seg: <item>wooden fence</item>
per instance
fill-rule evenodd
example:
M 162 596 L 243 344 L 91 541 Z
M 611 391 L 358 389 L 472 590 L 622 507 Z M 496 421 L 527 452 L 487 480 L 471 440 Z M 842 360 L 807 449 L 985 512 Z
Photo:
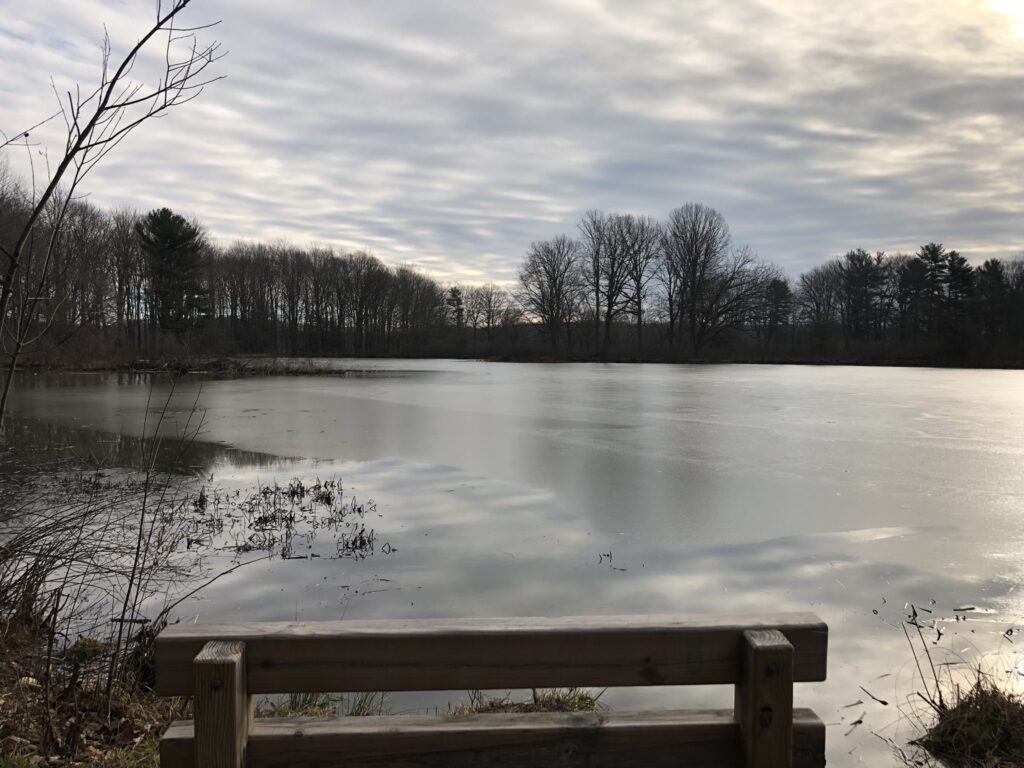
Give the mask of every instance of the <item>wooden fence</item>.
M 174 723 L 161 741 L 162 768 L 274 768 L 320 766 L 411 768 L 418 766 L 544 766 L 601 768 L 681 766 L 807 767 L 824 765 L 824 726 L 812 711 L 793 708 L 793 682 L 822 681 L 826 676 L 827 626 L 812 614 L 720 616 L 649 616 L 173 625 L 156 638 L 157 691 L 164 696 L 194 696 L 194 721 Z M 256 694 L 635 686 L 734 684 L 735 708 L 729 710 L 507 714 L 426 717 L 397 716 L 324 719 L 252 719 L 251 697 Z

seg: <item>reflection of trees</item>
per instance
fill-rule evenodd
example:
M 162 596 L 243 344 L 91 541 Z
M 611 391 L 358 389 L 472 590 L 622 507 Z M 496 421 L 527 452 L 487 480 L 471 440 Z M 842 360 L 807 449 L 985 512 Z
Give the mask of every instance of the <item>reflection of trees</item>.
M 155 471 L 184 475 L 207 473 L 218 466 L 237 464 L 265 468 L 278 468 L 284 463 L 282 459 L 269 454 L 239 450 L 225 445 L 166 436 L 158 439 L 47 423 L 38 420 L 12 417 L 5 426 L 6 438 L 9 443 L 19 447 L 19 452 L 40 463 L 45 463 L 67 459 L 79 459 L 96 466 L 108 468 L 127 468 L 140 466 L 144 457 L 150 457 L 156 452 Z

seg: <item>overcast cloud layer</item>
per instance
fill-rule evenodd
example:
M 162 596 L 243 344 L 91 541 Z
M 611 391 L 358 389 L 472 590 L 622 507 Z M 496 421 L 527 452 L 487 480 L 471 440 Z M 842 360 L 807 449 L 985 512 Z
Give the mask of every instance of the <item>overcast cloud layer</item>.
M 701 201 L 723 212 L 737 240 L 794 273 L 848 248 L 911 250 L 932 239 L 960 249 L 973 260 L 1018 253 L 1024 245 L 1024 0 L 705 1 L 701 0 L 434 0 L 195 0 L 187 21 L 223 20 L 215 34 L 230 52 L 218 69 L 229 77 L 165 119 L 144 125 L 91 176 L 86 187 L 98 205 L 166 206 L 198 217 L 222 243 L 237 238 L 285 239 L 370 249 L 389 263 L 409 262 L 442 279 L 510 281 L 529 242 L 573 229 L 578 215 L 590 208 L 663 216 L 686 201 Z M 56 109 L 49 77 L 60 87 L 97 82 L 103 24 L 122 55 L 154 17 L 151 0 L 0 0 L 0 129 L 13 133 Z M 63 143 L 53 131 L 39 134 L 55 152 Z

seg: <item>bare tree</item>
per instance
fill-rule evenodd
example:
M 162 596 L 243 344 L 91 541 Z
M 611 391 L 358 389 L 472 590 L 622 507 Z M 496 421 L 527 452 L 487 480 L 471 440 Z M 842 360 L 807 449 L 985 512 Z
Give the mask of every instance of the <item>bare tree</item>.
M 583 239 L 581 277 L 592 300 L 595 319 L 595 332 L 600 340 L 602 351 L 607 355 L 611 341 L 611 334 L 614 321 L 629 308 L 631 301 L 627 289 L 630 279 L 629 267 L 631 228 L 634 221 L 633 217 L 616 214 L 606 215 L 596 211 L 589 211 L 578 225 Z
M 515 345 L 518 341 L 525 314 L 523 307 L 517 297 L 510 294 L 506 294 L 504 307 L 501 314 L 501 326 L 506 332 L 508 343 Z
M 580 244 L 563 234 L 550 240 L 533 243 L 520 270 L 521 301 L 527 311 L 535 316 L 542 324 L 553 348 L 557 348 L 559 335 L 571 320 L 584 288 L 579 269 Z
M 8 158 L 0 154 L 0 244 L 11 236 L 16 225 L 26 196 L 19 181 L 11 170 Z
M 817 266 L 800 276 L 797 283 L 796 300 L 801 320 L 810 327 L 815 350 L 820 352 L 827 343 L 831 327 L 838 322 L 842 276 L 841 268 L 837 261 L 831 261 L 825 264 Z
M 670 348 L 674 348 L 676 344 L 676 338 L 681 327 L 681 318 L 680 301 L 681 297 L 680 274 L 667 257 L 665 247 L 665 236 L 663 227 L 662 234 L 662 247 L 660 251 L 660 259 L 656 266 L 655 276 L 659 289 L 661 312 L 666 324 L 666 340 Z
M 711 342 L 717 340 L 725 331 L 740 328 L 747 324 L 767 281 L 765 273 L 771 268 L 758 261 L 756 255 L 745 245 L 732 253 L 719 266 L 706 282 L 705 289 L 697 299 L 698 307 L 696 314 L 696 333 L 690 332 L 693 340 L 692 352 L 697 355 Z
M 466 290 L 466 313 L 467 323 L 473 328 L 474 336 L 478 327 L 483 327 L 487 343 L 491 344 L 494 340 L 495 333 L 500 323 L 503 310 L 507 300 L 505 292 L 491 281 L 480 286 L 472 287 Z
M 609 230 L 606 214 L 597 210 L 591 210 L 586 212 L 576 226 L 580 232 L 581 256 L 581 265 L 580 269 L 581 279 L 592 298 L 591 309 L 593 313 L 595 350 L 601 342 L 602 275 Z
M 109 237 L 109 247 L 113 277 L 115 321 L 127 340 L 137 346 L 141 344 L 141 332 L 143 315 L 144 267 L 143 255 L 136 232 L 139 215 L 135 210 L 123 208 L 112 213 Z
M 756 259 L 747 247 L 731 252 L 731 235 L 724 217 L 716 210 L 698 203 L 689 203 L 671 212 L 663 240 L 665 268 L 674 272 L 673 282 L 678 294 L 680 319 L 687 327 L 691 355 L 699 356 L 706 344 L 725 330 L 743 324 L 743 312 L 756 296 Z
M 493 343 L 496 331 L 501 322 L 502 317 L 508 303 L 508 296 L 506 291 L 492 282 L 488 282 L 479 288 L 482 307 L 484 326 L 488 343 Z
M 485 308 L 485 300 L 482 288 L 477 286 L 472 286 L 463 289 L 465 322 L 470 331 L 470 354 L 475 356 L 478 330 L 484 322 Z
M 66 139 L 62 154 L 38 194 L 33 196 L 29 213 L 11 246 L 0 243 L 0 254 L 6 262 L 0 282 L 0 336 L 4 335 L 17 276 L 26 255 L 26 248 L 44 212 L 53 204 L 55 211 L 53 226 L 59 231 L 68 208 L 81 182 L 115 147 L 144 122 L 197 97 L 205 86 L 221 77 L 207 75 L 205 70 L 222 57 L 219 43 L 199 44 L 197 33 L 216 24 L 207 24 L 190 27 L 177 27 L 176 18 L 191 4 L 192 0 L 157 1 L 155 22 L 114 68 L 109 37 L 104 37 L 100 85 L 84 94 L 79 87 L 58 95 L 59 110 L 49 117 L 10 136 L 4 132 L 0 149 L 19 147 L 29 150 L 32 131 L 57 117 L 64 118 Z M 158 43 L 163 40 L 164 68 L 162 76 L 152 85 L 132 80 L 131 73 L 142 54 Z M 8 375 L 0 399 L 0 426 L 6 411 L 11 382 Z M 11 369 L 16 365 L 20 347 L 16 344 Z M 43 263 L 49 267 L 50 256 L 43 256 Z
M 302 318 L 302 297 L 307 288 L 311 269 L 311 261 L 308 254 L 300 250 L 281 243 L 276 246 L 277 273 L 280 278 L 280 297 L 288 332 L 288 353 L 293 357 L 298 355 L 300 322 Z
M 626 294 L 636 322 L 636 333 L 637 355 L 641 355 L 643 348 L 643 328 L 645 303 L 648 296 L 648 288 L 656 273 L 662 246 L 662 227 L 658 221 L 650 217 L 626 215 L 622 220 L 622 226 L 625 248 Z

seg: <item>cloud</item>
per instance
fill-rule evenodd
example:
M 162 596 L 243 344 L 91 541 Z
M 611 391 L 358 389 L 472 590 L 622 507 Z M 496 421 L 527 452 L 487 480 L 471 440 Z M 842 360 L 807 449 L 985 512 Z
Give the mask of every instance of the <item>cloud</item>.
M 823 5 L 809 0 L 665 3 L 654 0 L 536 0 L 502 4 L 458 0 L 325 3 L 209 0 L 189 10 L 189 20 L 223 19 L 216 32 L 230 52 L 218 70 L 228 75 L 198 100 L 143 128 L 96 170 L 87 185 L 96 203 L 172 207 L 198 216 L 217 238 L 281 238 L 371 249 L 387 261 L 414 263 L 445 279 L 511 279 L 529 242 L 573 229 L 578 215 L 592 207 L 662 216 L 685 201 L 700 200 L 724 212 L 738 240 L 794 273 L 847 248 L 911 249 L 928 240 L 942 241 L 975 258 L 1011 255 L 1023 248 L 1024 144 L 1019 129 L 1024 111 L 1024 28 L 1005 3 L 908 0 L 897 12 L 884 0 Z M 118 51 L 131 44 L 153 16 L 152 2 L 53 0 L 9 9 L 0 36 L 0 128 L 13 132 L 56 108 L 48 77 L 59 86 L 96 81 L 104 22 Z M 61 145 L 58 132 L 40 133 L 53 151 Z

